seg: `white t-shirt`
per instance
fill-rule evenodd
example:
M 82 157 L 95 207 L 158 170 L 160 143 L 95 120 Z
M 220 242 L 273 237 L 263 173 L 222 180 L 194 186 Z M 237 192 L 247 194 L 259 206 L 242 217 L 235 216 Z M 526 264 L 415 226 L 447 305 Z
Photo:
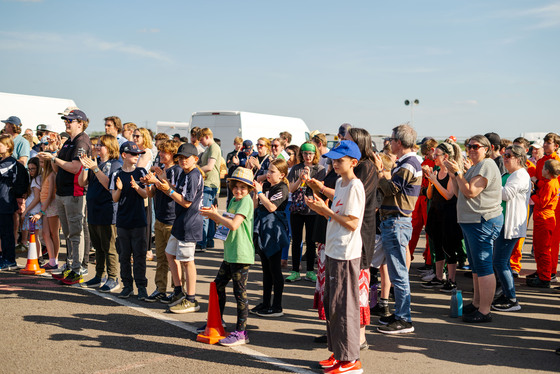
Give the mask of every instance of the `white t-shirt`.
M 327 226 L 325 253 L 329 257 L 340 260 L 350 260 L 362 257 L 361 256 L 362 245 L 361 230 L 365 206 L 365 191 L 362 182 L 357 178 L 350 180 L 347 186 L 342 186 L 342 178 L 339 178 L 336 183 L 334 198 L 331 208 L 336 214 L 347 216 L 351 216 L 359 218 L 357 229 L 353 231 L 348 230 L 334 220 L 330 219 Z
M 35 197 L 33 187 L 38 188 L 40 192 L 41 186 L 41 178 L 42 177 L 38 176 L 31 181 L 31 192 L 27 199 L 26 200 L 26 207 L 29 206 L 34 199 Z M 34 206 L 28 213 L 33 215 L 37 213 L 41 210 L 41 204 L 40 202 Z

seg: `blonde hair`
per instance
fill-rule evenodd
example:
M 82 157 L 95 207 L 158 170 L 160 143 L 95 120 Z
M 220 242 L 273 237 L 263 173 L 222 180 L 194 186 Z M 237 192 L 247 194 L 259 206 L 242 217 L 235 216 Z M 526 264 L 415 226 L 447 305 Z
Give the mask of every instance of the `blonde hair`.
M 238 136 L 236 138 L 235 136 L 233 143 L 236 145 L 242 144 L 243 142 L 243 138 L 242 138 Z
M 0 135 L 0 143 L 4 144 L 7 148 L 7 152 L 5 154 L 1 155 L 0 156 L 7 157 L 12 155 L 14 150 L 14 144 L 12 136 L 7 134 L 2 134 L 4 135 Z
M 268 150 L 270 152 L 271 147 L 271 143 L 270 139 L 269 139 L 265 137 L 261 137 L 256 141 L 263 141 L 265 145 L 265 146 Z
M 199 140 L 204 137 L 207 136 L 208 136 L 211 138 L 213 138 L 213 132 L 208 128 L 204 128 L 198 132 L 198 138 Z
M 146 149 L 151 149 L 153 148 L 153 144 L 151 134 L 149 130 L 145 128 L 138 128 L 137 131 L 139 131 L 142 136 L 144 140 L 143 147 Z
M 111 135 L 106 134 L 99 137 L 99 141 L 102 145 L 106 147 L 108 151 L 109 159 L 118 159 L 119 157 L 119 147 L 117 139 L 112 135 Z

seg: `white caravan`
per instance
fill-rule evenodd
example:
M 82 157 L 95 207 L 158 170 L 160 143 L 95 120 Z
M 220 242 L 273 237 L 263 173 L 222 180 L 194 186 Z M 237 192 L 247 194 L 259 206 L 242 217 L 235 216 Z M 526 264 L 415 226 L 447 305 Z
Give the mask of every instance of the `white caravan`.
M 182 137 L 186 137 L 190 140 L 190 128 L 188 122 L 177 122 L 161 121 L 157 121 L 156 126 L 156 133 L 164 133 L 168 134 L 171 138 L 178 133 Z
M 0 119 L 4 120 L 10 116 L 15 116 L 19 117 L 22 123 L 22 132 L 27 128 L 31 129 L 35 132 L 37 125 L 44 124 L 51 128 L 57 132 L 63 132 L 66 128 L 58 113 L 62 112 L 68 107 L 77 106 L 73 100 L 47 97 L 26 95 L 6 93 L 0 92 Z
M 215 138 L 220 138 L 224 155 L 233 150 L 233 139 L 238 136 L 246 140 L 251 140 L 255 145 L 258 138 L 263 137 L 270 138 L 274 138 L 278 137 L 280 132 L 287 131 L 292 134 L 292 140 L 291 144 L 300 145 L 309 139 L 309 129 L 303 120 L 299 118 L 235 111 L 218 111 L 214 112 L 196 112 L 192 114 L 191 121 L 191 128 L 197 126 L 201 128 L 211 128 Z

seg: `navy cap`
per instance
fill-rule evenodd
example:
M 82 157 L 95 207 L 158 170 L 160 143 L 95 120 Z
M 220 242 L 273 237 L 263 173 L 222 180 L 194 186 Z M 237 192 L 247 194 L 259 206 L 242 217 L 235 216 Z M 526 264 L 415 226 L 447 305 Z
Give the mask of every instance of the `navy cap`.
M 9 123 L 13 124 L 17 126 L 21 126 L 21 120 L 16 116 L 10 116 L 8 119 L 0 121 L 4 123 Z
M 325 158 L 339 159 L 345 156 L 348 156 L 355 159 L 360 160 L 361 158 L 361 153 L 357 144 L 352 141 L 348 140 L 343 140 L 328 152 L 321 156 Z
M 193 144 L 189 143 L 185 143 L 180 146 L 176 155 L 178 156 L 180 155 L 185 157 L 196 156 L 198 157 L 198 150 Z
M 88 120 L 86 115 L 83 111 L 76 109 L 71 111 L 66 115 L 62 116 L 61 118 L 65 120 L 79 120 L 86 121 Z
M 349 129 L 353 126 L 347 123 L 344 123 L 339 127 L 338 134 L 340 134 L 342 139 L 343 138 L 344 138 Z
M 144 151 L 139 149 L 135 142 L 131 141 L 126 141 L 128 142 L 123 143 L 120 148 L 120 153 L 127 153 L 136 155 L 143 154 L 146 152 Z
M 253 144 L 251 140 L 245 140 L 243 143 L 243 150 L 250 150 L 248 149 L 252 150 L 253 148 Z

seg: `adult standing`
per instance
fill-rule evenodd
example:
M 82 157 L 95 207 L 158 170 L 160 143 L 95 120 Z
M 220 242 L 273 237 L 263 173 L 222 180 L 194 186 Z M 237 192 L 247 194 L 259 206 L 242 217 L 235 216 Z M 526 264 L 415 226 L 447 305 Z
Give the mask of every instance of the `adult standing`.
M 124 136 L 123 138 L 122 134 L 123 127 L 121 119 L 117 116 L 110 116 L 105 118 L 104 117 L 105 125 L 105 132 L 107 135 L 111 135 L 115 137 L 118 143 L 119 147 L 128 140 Z
M 292 231 L 292 271 L 285 281 L 292 282 L 300 280 L 300 266 L 302 249 L 301 246 L 303 238 L 303 229 L 305 226 L 306 232 L 306 261 L 307 271 L 305 277 L 306 280 L 316 282 L 317 277 L 314 271 L 316 246 L 315 244 L 313 230 L 316 213 L 310 209 L 305 202 L 305 197 L 312 197 L 313 193 L 312 189 L 306 187 L 305 182 L 309 179 L 315 179 L 322 181 L 326 175 L 325 168 L 319 165 L 320 154 L 317 148 L 312 142 L 309 141 L 302 144 L 299 151 L 298 158 L 299 163 L 290 170 L 288 177 L 289 184 L 289 189 L 292 194 L 292 203 L 290 207 L 290 223 Z
M 199 158 L 205 150 L 204 146 L 200 143 L 201 132 L 200 128 L 195 126 L 191 129 L 190 134 L 190 138 L 191 142 L 197 149 L 199 153 Z
M 66 241 L 68 252 L 66 268 L 72 270 L 63 278 L 70 284 L 80 283 L 83 281 L 81 265 L 84 257 L 84 247 L 80 245 L 84 240 L 83 228 L 84 208 L 84 188 L 79 185 L 77 176 L 82 168 L 80 156 L 91 156 L 91 143 L 88 135 L 84 132 L 88 125 L 87 115 L 82 110 L 72 110 L 69 114 L 62 117 L 66 125 L 66 132 L 69 136 L 56 156 L 48 152 L 40 152 L 38 156 L 52 163 L 53 169 L 56 173 L 56 201 L 59 218 Z
M 412 228 L 411 217 L 420 193 L 422 177 L 422 171 L 420 162 L 413 149 L 416 143 L 417 133 L 409 124 L 403 124 L 393 128 L 390 142 L 391 152 L 399 158 L 391 172 L 384 171 L 382 158 L 375 154 L 375 161 L 380 179 L 379 184 L 379 190 L 384 196 L 379 210 L 381 221 L 380 227 L 390 280 L 395 290 L 395 313 L 389 317 L 381 317 L 380 322 L 386 324 L 377 328 L 380 333 L 391 334 L 399 334 L 410 333 L 414 331 L 411 319 L 410 304 L 410 286 L 407 265 L 407 246 L 412 234 Z
M 473 282 L 474 294 L 472 303 L 463 308 L 463 321 L 471 323 L 491 322 L 492 318 L 490 311 L 496 286 L 496 281 L 492 261 L 494 243 L 498 236 L 503 225 L 502 209 L 501 204 L 502 200 L 501 175 L 499 168 L 491 157 L 492 153 L 492 146 L 488 138 L 482 135 L 474 135 L 466 146 L 472 165 L 465 174 L 460 169 L 458 163 L 452 160 L 444 161 L 454 184 L 458 199 L 457 207 L 458 221 L 463 232 L 469 262 L 473 268 Z
M 203 201 L 202 203 L 204 207 L 209 207 L 213 204 L 218 192 L 220 185 L 220 168 L 221 150 L 219 146 L 214 140 L 212 131 L 207 127 L 199 131 L 199 141 L 202 146 L 206 147 L 200 158 L 199 164 L 201 169 L 206 175 L 206 179 L 204 180 Z M 209 219 L 204 217 L 203 224 L 203 234 L 202 241 L 196 244 L 196 249 L 203 251 L 208 247 L 213 248 L 213 238 L 215 231 L 215 223 L 210 224 Z
M 516 298 L 514 281 L 510 261 L 512 252 L 517 242 L 526 236 L 528 218 L 528 208 L 531 192 L 531 182 L 529 174 L 526 170 L 527 154 L 525 147 L 514 145 L 506 148 L 504 155 L 504 163 L 509 175 L 505 184 L 502 188 L 502 200 L 506 202 L 503 227 L 494 245 L 493 265 L 500 281 L 503 292 L 501 296 L 492 303 L 492 309 L 500 311 L 515 311 L 521 309 Z
M 138 128 L 137 125 L 131 122 L 126 122 L 128 123 L 124 123 L 123 126 L 122 134 L 126 141 L 133 141 L 133 135 L 134 131 Z
M 490 153 L 490 158 L 494 160 L 500 171 L 501 175 L 505 174 L 507 171 L 504 165 L 504 161 L 502 156 L 500 152 L 501 146 L 501 138 L 497 133 L 491 132 L 484 135 L 489 141 L 491 146 Z
M 20 119 L 16 116 L 11 116 L 7 119 L 1 121 L 6 124 L 4 128 L 4 133 L 11 135 L 13 139 L 14 143 L 14 149 L 12 157 L 13 157 L 18 161 L 25 166 L 26 165 L 30 155 L 30 145 L 29 141 L 24 138 L 21 134 L 21 128 L 22 124 Z
M 270 155 L 271 142 L 268 138 L 262 137 L 257 140 L 257 156 L 253 156 L 248 159 L 246 168 L 252 169 L 254 175 L 255 180 L 262 183 L 266 180 L 266 174 L 271 160 Z

